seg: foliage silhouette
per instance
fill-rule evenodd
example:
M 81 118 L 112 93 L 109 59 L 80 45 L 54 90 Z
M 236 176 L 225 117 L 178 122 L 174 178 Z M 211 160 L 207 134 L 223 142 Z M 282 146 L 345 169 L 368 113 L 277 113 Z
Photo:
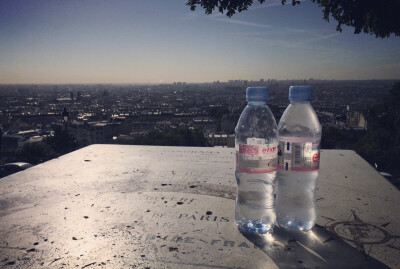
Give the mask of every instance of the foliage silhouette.
M 366 112 L 366 117 L 368 126 L 367 133 L 352 132 L 339 129 L 332 127 L 324 127 L 322 137 L 321 148 L 326 149 L 350 149 L 355 151 L 379 171 L 387 172 L 393 175 L 392 183 L 400 189 L 400 180 L 395 178 L 400 178 L 400 167 L 398 164 L 400 157 L 400 82 L 396 82 L 389 93 L 384 99 L 382 103 L 370 107 Z
M 3 134 L 1 126 L 0 127 L 0 162 L 2 159 L 2 148 L 3 138 Z
M 374 0 L 312 0 L 312 2 L 323 8 L 323 19 L 329 22 L 332 17 L 337 23 L 336 30 L 341 32 L 343 24 L 354 28 L 354 33 L 358 34 L 362 32 L 366 33 L 373 34 L 377 37 L 386 38 L 393 34 L 396 36 L 400 36 L 400 18 L 399 14 L 400 8 L 400 1 L 396 0 L 388 0 L 384 1 Z M 216 8 L 221 13 L 225 12 L 228 17 L 232 16 L 237 12 L 241 12 L 247 10 L 253 4 L 253 0 L 188 0 L 186 3 L 193 12 L 198 5 L 203 8 L 206 14 L 212 14 Z M 301 3 L 297 0 L 291 0 L 293 6 Z M 266 0 L 256 0 L 262 4 Z M 281 0 L 282 4 L 286 4 L 287 0 Z
M 223 106 L 221 107 L 214 107 L 210 109 L 208 113 L 210 116 L 211 117 L 215 119 L 216 125 L 216 130 L 217 132 L 221 131 L 221 121 L 224 114 L 229 114 L 230 112 L 227 107 Z
M 49 136 L 51 137 L 46 138 L 45 143 L 51 147 L 56 153 L 60 155 L 65 154 L 77 149 L 79 145 L 74 136 L 68 132 L 68 130 L 61 127 L 57 126 L 54 131 L 54 136 Z
M 365 136 L 365 132 L 358 132 L 350 130 L 344 130 L 331 126 L 323 126 L 322 131 L 321 149 L 355 149 L 354 146 L 361 138 Z
M 16 160 L 33 164 L 38 164 L 49 160 L 54 158 L 58 156 L 57 152 L 50 146 L 48 144 L 41 142 L 38 142 L 34 143 L 28 143 L 24 145 L 21 149 L 16 150 L 15 155 Z
M 371 107 L 368 111 L 366 117 L 368 124 L 368 130 L 366 136 L 364 136 L 356 146 L 356 151 L 369 162 L 375 166 L 376 165 L 378 170 L 381 171 L 389 172 L 400 177 L 400 168 L 398 164 L 400 157 L 400 81 L 394 84 L 391 90 L 382 103 Z
M 172 130 L 167 134 L 156 130 L 152 131 L 145 135 L 135 137 L 131 140 L 126 142 L 122 142 L 123 144 L 144 145 L 149 145 L 172 146 L 197 146 L 202 147 L 207 146 L 207 141 L 200 129 L 195 129 L 191 130 L 187 128 L 178 128 Z
M 3 160 L 5 163 L 18 161 L 27 162 L 33 164 L 38 164 L 50 160 L 59 156 L 73 151 L 79 148 L 79 145 L 76 140 L 74 136 L 67 131 L 67 130 L 60 127 L 55 128 L 54 136 L 47 137 L 41 142 L 28 143 L 24 144 L 21 148 L 3 150 Z

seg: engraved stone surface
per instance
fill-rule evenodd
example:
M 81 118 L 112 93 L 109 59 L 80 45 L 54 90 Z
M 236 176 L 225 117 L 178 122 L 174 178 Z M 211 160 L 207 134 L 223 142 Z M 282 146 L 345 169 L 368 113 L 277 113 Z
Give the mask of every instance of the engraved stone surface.
M 92 145 L 0 180 L 0 267 L 5 268 L 215 268 L 374 268 L 399 267 L 400 247 L 399 213 L 400 199 L 399 192 L 353 151 L 333 150 L 329 151 L 323 150 L 321 156 L 320 178 L 317 191 L 319 213 L 317 225 L 309 232 L 291 232 L 275 227 L 272 233 L 262 236 L 240 233 L 234 224 L 233 210 L 236 187 L 234 176 L 234 149 L 105 145 Z

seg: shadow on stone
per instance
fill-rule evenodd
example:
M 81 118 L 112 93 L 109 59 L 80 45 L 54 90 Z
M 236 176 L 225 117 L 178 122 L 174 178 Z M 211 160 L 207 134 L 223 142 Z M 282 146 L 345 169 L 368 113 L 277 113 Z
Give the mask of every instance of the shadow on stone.
M 297 231 L 289 231 L 279 227 L 275 226 L 272 232 L 264 235 L 249 233 L 240 231 L 244 236 L 272 259 L 279 268 L 390 268 L 377 260 L 354 248 L 326 229 L 322 226 L 316 225 L 313 229 L 307 232 Z

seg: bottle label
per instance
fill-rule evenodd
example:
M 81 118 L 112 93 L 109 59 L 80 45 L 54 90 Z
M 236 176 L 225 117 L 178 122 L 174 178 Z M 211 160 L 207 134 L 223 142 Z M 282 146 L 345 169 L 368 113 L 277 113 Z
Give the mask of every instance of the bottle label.
M 310 171 L 319 170 L 320 148 L 319 140 L 306 139 L 298 138 L 292 138 L 287 140 L 280 140 L 278 148 L 278 168 L 283 170 L 290 171 Z
M 278 144 L 277 142 L 271 143 L 266 143 L 266 139 L 258 138 L 248 138 L 245 144 L 239 144 L 239 147 L 236 153 L 236 172 L 255 173 L 266 173 L 275 171 L 277 168 L 277 162 Z

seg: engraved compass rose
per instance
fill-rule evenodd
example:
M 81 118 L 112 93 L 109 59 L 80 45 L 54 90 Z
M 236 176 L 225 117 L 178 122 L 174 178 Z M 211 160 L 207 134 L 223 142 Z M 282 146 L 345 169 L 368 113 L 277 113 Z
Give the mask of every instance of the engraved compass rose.
M 353 210 L 348 220 L 343 220 L 333 221 L 326 224 L 326 228 L 344 240 L 355 245 L 358 250 L 365 252 L 365 245 L 370 245 L 370 250 L 372 247 L 372 245 L 380 245 L 384 244 L 390 247 L 395 249 L 400 250 L 400 235 L 392 233 L 386 228 L 390 223 L 390 222 L 379 225 L 370 224 L 363 221 L 358 217 Z M 331 220 L 333 219 L 327 218 Z

